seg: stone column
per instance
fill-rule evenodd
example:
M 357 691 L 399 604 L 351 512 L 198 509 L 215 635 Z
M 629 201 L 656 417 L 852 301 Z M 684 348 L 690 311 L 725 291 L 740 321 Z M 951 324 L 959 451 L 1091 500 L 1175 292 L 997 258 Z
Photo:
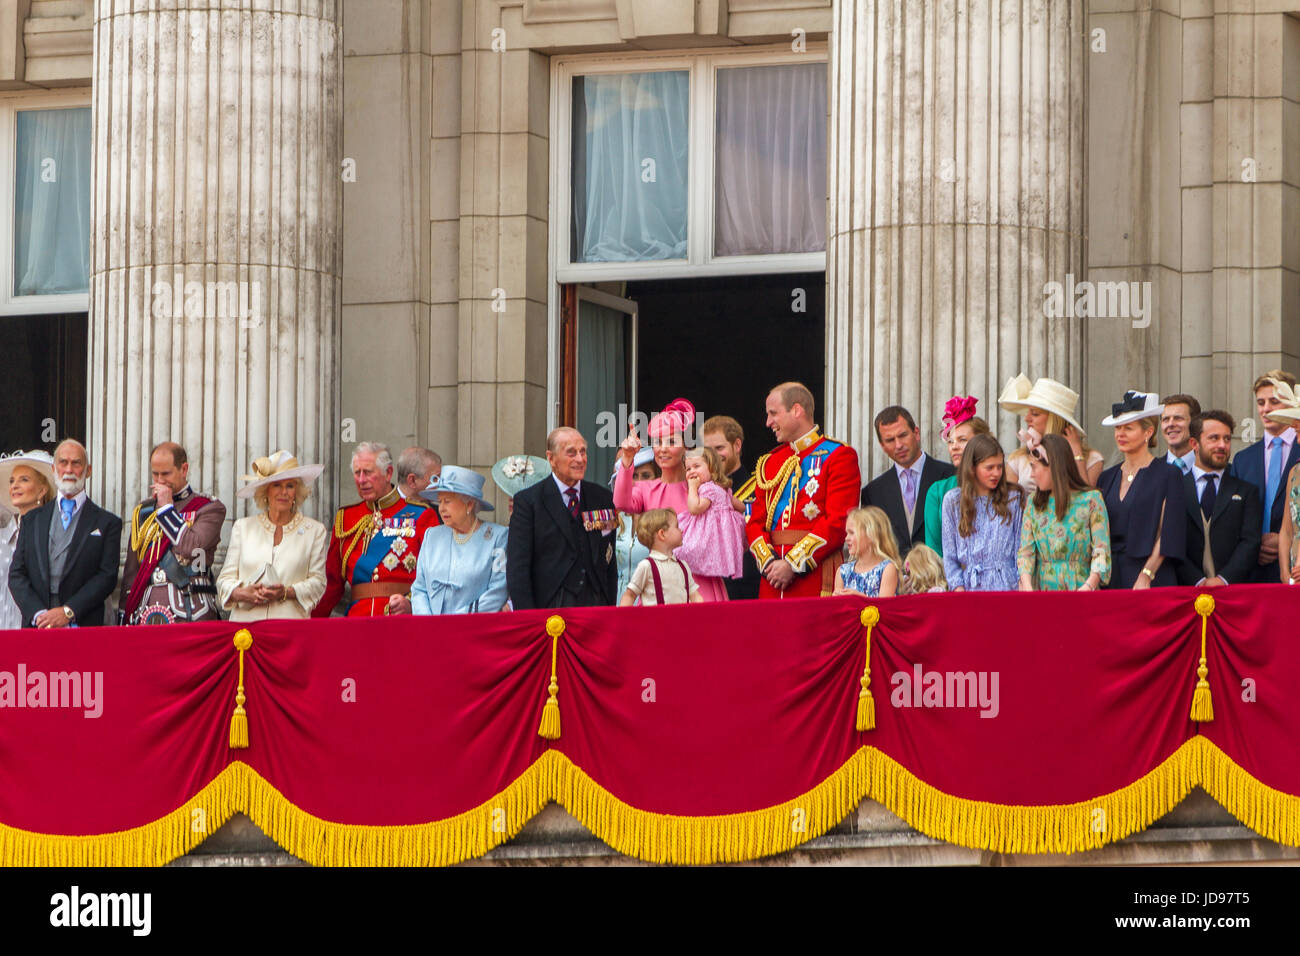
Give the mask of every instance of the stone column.
M 1006 379 L 1018 372 L 1056 377 L 1079 389 L 1083 378 L 1081 321 L 1046 317 L 1044 284 L 1083 276 L 1083 114 L 1085 37 L 1082 0 L 836 0 L 831 52 L 830 176 L 828 253 L 827 424 L 832 434 L 871 454 L 863 473 L 878 471 L 885 463 L 872 434 L 873 414 L 889 404 L 904 404 L 917 416 L 927 449 L 946 459 L 937 434 L 944 401 L 957 392 L 979 396 L 983 413 L 1005 441 L 1014 436 L 1011 416 L 997 417 L 993 404 Z
M 337 340 L 341 274 L 340 67 L 337 0 L 211 0 L 190 6 L 167 0 L 95 0 L 94 21 L 89 447 L 95 471 L 92 489 L 102 504 L 122 514 L 149 489 L 148 452 L 155 442 L 174 438 L 189 449 L 194 487 L 220 496 L 238 518 L 233 498 L 251 459 L 283 447 L 327 469 L 307 507 L 315 516 L 328 515 L 335 500 L 336 449 L 342 425 L 337 419 Z

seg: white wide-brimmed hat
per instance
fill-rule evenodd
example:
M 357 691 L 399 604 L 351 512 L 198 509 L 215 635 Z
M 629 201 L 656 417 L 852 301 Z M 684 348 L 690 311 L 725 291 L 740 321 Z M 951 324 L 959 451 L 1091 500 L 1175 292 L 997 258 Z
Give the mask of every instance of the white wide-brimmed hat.
M 1122 401 L 1112 405 L 1112 414 L 1102 421 L 1102 426 L 1113 427 L 1146 418 L 1160 417 L 1165 409 L 1157 394 L 1128 390 Z
M 17 514 L 16 509 L 12 506 L 8 490 L 9 482 L 15 468 L 19 466 L 29 467 L 45 477 L 53 488 L 57 489 L 57 482 L 55 477 L 52 458 L 49 453 L 38 450 L 28 452 L 17 451 L 9 455 L 0 455 L 0 508 L 10 514 Z
M 1274 379 L 1269 379 L 1275 390 L 1275 395 L 1279 401 L 1283 402 L 1283 406 L 1268 413 L 1265 417 L 1276 420 L 1283 420 L 1293 422 L 1300 422 L 1300 396 L 1285 382 Z
M 457 494 L 476 500 L 481 511 L 493 511 L 495 507 L 481 495 L 485 482 L 485 477 L 470 469 L 457 466 L 443 466 L 439 475 L 432 476 L 428 486 L 418 494 L 426 500 L 436 502 L 441 493 Z
M 252 475 L 245 475 L 241 478 L 248 483 L 237 492 L 238 498 L 252 498 L 257 490 L 272 483 L 293 479 L 299 479 L 309 483 L 315 481 L 323 471 L 324 465 L 301 465 L 293 454 L 287 451 L 279 450 L 266 457 L 256 459 L 251 463 Z
M 1009 380 L 998 401 L 999 406 L 1013 414 L 1022 415 L 1031 408 L 1057 415 L 1081 434 L 1087 433 L 1080 424 L 1077 418 L 1079 395 L 1076 391 L 1051 378 L 1040 378 L 1031 385 L 1023 373 Z

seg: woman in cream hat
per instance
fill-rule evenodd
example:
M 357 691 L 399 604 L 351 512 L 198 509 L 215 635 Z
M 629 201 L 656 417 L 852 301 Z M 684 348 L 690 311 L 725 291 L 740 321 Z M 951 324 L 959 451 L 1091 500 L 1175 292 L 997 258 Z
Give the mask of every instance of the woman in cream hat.
M 229 610 L 231 621 L 263 620 L 273 618 L 307 618 L 324 591 L 328 531 L 322 523 L 301 514 L 299 507 L 310 494 L 309 483 L 316 480 L 324 469 L 322 465 L 302 465 L 286 450 L 252 462 L 253 474 L 243 476 L 248 483 L 237 493 L 240 498 L 253 499 L 260 513 L 235 521 L 223 568 L 216 581 L 220 606 Z
M 480 512 L 493 511 L 495 507 L 483 497 L 484 477 L 468 468 L 444 465 L 440 474 L 433 477 L 421 496 L 437 505 L 442 524 L 426 531 L 419 550 L 415 581 L 411 593 L 412 613 L 418 615 L 451 614 L 500 611 L 507 601 L 506 569 L 507 527 L 478 518 Z
M 44 451 L 19 452 L 9 456 L 0 456 L 0 630 L 21 628 L 22 615 L 9 590 L 8 575 L 19 533 L 21 516 L 55 497 L 55 482 L 52 457 Z
M 1079 401 L 1078 393 L 1054 379 L 1040 378 L 1032 384 L 1025 375 L 1020 374 L 1009 381 L 998 401 L 999 406 L 1005 410 L 1024 417 L 1025 428 L 1019 435 L 1022 445 L 1008 457 L 1006 464 L 1007 476 L 1010 481 L 1017 482 L 1029 493 L 1036 491 L 1029 462 L 1028 447 L 1032 436 L 1037 443 L 1047 434 L 1059 434 L 1070 443 L 1078 470 L 1089 486 L 1095 487 L 1104 465 L 1104 456 L 1089 446 L 1085 431 L 1076 418 Z
M 1280 529 L 1278 553 L 1281 579 L 1283 583 L 1295 584 L 1300 581 L 1300 527 L 1300 464 L 1292 468 L 1285 484 L 1285 500 L 1283 521 Z M 1289 422 L 1294 427 L 1300 427 L 1300 396 L 1287 383 L 1277 379 L 1272 379 L 1276 396 L 1284 405 L 1268 413 L 1269 418 L 1278 422 Z

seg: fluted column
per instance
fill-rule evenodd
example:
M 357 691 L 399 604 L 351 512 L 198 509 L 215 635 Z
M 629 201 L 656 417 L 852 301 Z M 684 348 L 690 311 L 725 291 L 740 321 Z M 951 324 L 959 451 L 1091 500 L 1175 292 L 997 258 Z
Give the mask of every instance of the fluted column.
M 884 464 L 871 430 L 874 413 L 889 404 L 903 403 L 917 415 L 928 449 L 942 455 L 936 432 L 945 399 L 957 392 L 976 395 L 988 415 L 1005 379 L 1018 372 L 1056 377 L 1079 389 L 1083 381 L 1081 320 L 1046 318 L 1043 289 L 1046 282 L 1082 278 L 1085 42 L 1082 0 L 836 0 L 831 47 L 831 86 L 827 344 L 829 425 L 834 434 L 873 454 L 873 472 Z M 1004 438 L 1014 435 L 1009 417 L 989 420 Z
M 339 437 L 336 365 L 341 266 L 341 78 L 337 0 L 95 0 L 94 22 L 89 445 L 95 469 L 93 491 L 101 502 L 121 513 L 148 490 L 148 450 L 159 440 L 174 439 L 188 447 L 194 484 L 231 504 L 251 459 L 284 447 L 306 462 L 327 465 L 308 510 L 326 515 L 334 499 L 335 450 Z

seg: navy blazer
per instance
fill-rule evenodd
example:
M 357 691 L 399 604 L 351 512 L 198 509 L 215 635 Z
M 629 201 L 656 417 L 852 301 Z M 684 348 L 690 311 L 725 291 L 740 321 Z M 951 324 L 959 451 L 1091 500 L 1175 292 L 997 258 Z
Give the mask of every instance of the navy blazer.
M 1270 435 L 1237 453 L 1233 460 L 1228 473 L 1255 486 L 1258 492 L 1262 508 L 1265 502 L 1266 486 L 1265 458 L 1264 453 L 1266 441 L 1272 441 Z M 1300 437 L 1292 445 L 1288 459 L 1282 471 L 1281 482 L 1270 514 L 1269 529 L 1272 534 L 1280 531 L 1284 513 L 1285 490 L 1290 472 L 1300 461 Z M 1269 579 L 1275 581 L 1280 580 L 1276 574 Z
M 860 502 L 862 507 L 875 506 L 884 510 L 890 520 L 899 548 L 900 556 L 906 557 L 914 545 L 925 542 L 924 518 L 926 494 L 932 485 L 956 474 L 953 466 L 926 454 L 917 494 L 912 527 L 908 529 L 901 485 L 896 468 L 892 462 L 887 470 L 870 481 L 862 491 Z
M 514 496 L 507 543 L 507 587 L 514 610 L 565 606 L 565 590 L 571 602 L 583 605 L 613 605 L 617 599 L 617 567 L 613 553 L 614 535 L 605 535 L 600 529 L 586 530 L 570 513 L 553 478 L 549 476 Z M 584 480 L 580 484 L 580 510 L 614 510 L 612 492 L 600 485 Z
M 1257 568 L 1261 534 L 1262 508 L 1259 495 L 1251 484 L 1225 473 L 1220 481 L 1210 519 L 1210 548 L 1217 574 L 1230 584 L 1249 583 Z M 1203 577 L 1202 567 L 1205 542 L 1205 531 L 1195 478 L 1189 473 L 1183 478 L 1187 517 L 1187 550 L 1185 562 L 1179 569 L 1179 584 L 1194 585 Z
M 1186 513 L 1184 476 L 1181 470 L 1161 458 L 1155 458 L 1149 465 L 1140 470 L 1124 499 L 1130 524 L 1124 529 L 1125 555 L 1130 558 L 1144 559 L 1150 556 L 1155 547 L 1157 527 L 1161 527 L 1160 552 L 1165 559 L 1180 562 L 1186 559 Z M 1104 498 L 1123 480 L 1121 465 L 1115 465 L 1103 471 L 1099 477 L 1097 488 Z M 1116 525 L 1116 515 L 1108 514 L 1113 536 Z M 1164 522 L 1161 526 L 1161 509 L 1164 505 Z
M 34 617 L 41 611 L 66 605 L 73 610 L 78 626 L 100 626 L 104 624 L 105 601 L 117 588 L 122 520 L 87 499 L 83 505 L 71 542 L 58 594 L 51 594 L 49 574 L 49 535 L 57 504 L 57 498 L 24 516 L 9 574 L 9 589 L 23 616 L 23 627 L 32 627 Z

